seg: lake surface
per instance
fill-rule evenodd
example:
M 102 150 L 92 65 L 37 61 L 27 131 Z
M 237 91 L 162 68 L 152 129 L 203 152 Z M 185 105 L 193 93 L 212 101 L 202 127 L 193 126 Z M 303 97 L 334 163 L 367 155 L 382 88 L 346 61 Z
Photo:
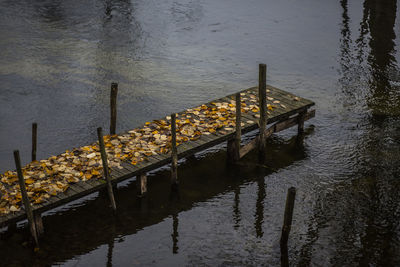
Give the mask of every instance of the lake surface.
M 136 200 L 135 180 L 120 185 L 116 195 L 118 215 L 115 219 L 107 207 L 107 196 L 96 194 L 46 214 L 44 218 L 45 233 L 39 251 L 34 253 L 26 246 L 27 232 L 22 226 L 15 234 L 0 241 L 1 266 L 44 266 L 55 265 L 78 266 L 167 266 L 196 265 L 207 266 L 280 265 L 279 240 L 287 188 L 297 187 L 293 226 L 289 241 L 289 260 L 293 266 L 400 266 L 400 51 L 400 10 L 397 0 L 333 1 L 212 0 L 186 1 L 181 0 L 81 1 L 64 0 L 20 1 L 0 0 L 0 172 L 14 168 L 12 151 L 19 148 L 24 164 L 30 159 L 31 123 L 38 122 L 38 158 L 44 158 L 96 140 L 96 127 L 108 129 L 110 83 L 118 81 L 118 132 L 137 127 L 142 123 L 256 85 L 259 62 L 268 64 L 268 83 L 316 102 L 317 116 L 306 124 L 306 136 L 299 142 L 294 129 L 269 138 L 266 162 L 258 163 L 256 154 L 250 154 L 236 166 L 227 167 L 225 147 L 219 146 L 181 162 L 179 169 L 181 201 L 169 202 L 169 168 L 165 167 L 150 174 L 148 199 Z

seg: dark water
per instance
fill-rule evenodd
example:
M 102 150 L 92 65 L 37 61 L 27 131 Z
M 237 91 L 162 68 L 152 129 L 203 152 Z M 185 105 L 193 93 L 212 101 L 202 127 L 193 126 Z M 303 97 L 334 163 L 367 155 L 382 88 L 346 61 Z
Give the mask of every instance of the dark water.
M 112 81 L 119 81 L 118 131 L 134 128 L 141 123 L 257 84 L 258 63 L 268 63 L 268 83 L 316 101 L 317 114 L 302 143 L 295 138 L 294 130 L 273 137 L 268 143 L 268 156 L 264 164 L 258 164 L 254 154 L 249 155 L 238 166 L 226 168 L 224 147 L 218 147 L 183 162 L 179 169 L 182 197 L 179 203 L 169 203 L 169 169 L 165 168 L 150 174 L 148 199 L 139 201 L 135 196 L 135 182 L 124 183 L 117 192 L 118 217 L 112 218 L 105 196 L 97 194 L 47 214 L 44 219 L 45 231 L 40 251 L 35 253 L 23 245 L 26 240 L 26 229 L 20 228 L 17 233 L 0 241 L 1 265 L 133 266 L 220 265 L 234 266 L 251 265 L 280 265 L 279 238 L 287 187 L 294 186 L 298 189 L 292 230 L 289 242 L 289 261 L 295 266 L 400 266 L 400 101 L 399 2 L 395 0 L 333 1 L 260 1 L 210 1 L 153 1 L 70 1 L 12 1 L 0 0 L 0 172 L 13 168 L 12 149 L 20 149 L 25 163 L 29 159 L 31 122 L 39 123 L 39 157 L 43 158 L 95 140 L 95 127 L 108 125 L 109 86 Z

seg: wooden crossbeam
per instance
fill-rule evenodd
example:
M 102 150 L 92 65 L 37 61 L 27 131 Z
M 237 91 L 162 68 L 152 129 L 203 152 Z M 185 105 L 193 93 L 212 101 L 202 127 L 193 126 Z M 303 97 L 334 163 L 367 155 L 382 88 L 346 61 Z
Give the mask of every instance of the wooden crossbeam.
M 268 138 L 270 136 L 274 133 L 279 132 L 286 129 L 294 126 L 298 124 L 300 119 L 304 122 L 305 121 L 315 117 L 315 110 L 311 110 L 311 111 L 305 113 L 300 114 L 297 116 L 288 119 L 284 121 L 278 122 L 274 124 L 268 128 L 264 130 L 264 138 Z M 260 135 L 257 135 L 254 139 L 245 145 L 240 148 L 239 157 L 240 155 L 240 159 L 252 150 L 257 147 L 260 141 Z

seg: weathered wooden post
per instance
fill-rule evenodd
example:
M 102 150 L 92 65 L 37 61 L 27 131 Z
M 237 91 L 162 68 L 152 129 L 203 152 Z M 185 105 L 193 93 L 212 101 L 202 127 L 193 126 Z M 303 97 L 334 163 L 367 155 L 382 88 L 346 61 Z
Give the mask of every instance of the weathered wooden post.
M 147 177 L 145 173 L 143 173 L 137 176 L 136 184 L 138 192 L 138 197 L 144 197 L 146 195 L 147 191 Z
M 14 153 L 14 157 L 17 171 L 19 184 L 22 197 L 23 204 L 25 208 L 25 211 L 27 216 L 30 229 L 30 231 L 33 237 L 36 244 L 37 245 L 39 245 L 38 238 L 38 232 L 36 227 L 36 223 L 27 193 L 25 185 L 25 183 L 22 171 L 21 166 L 19 151 L 15 149 Z
M 36 159 L 37 143 L 37 123 L 33 123 L 32 126 L 32 153 L 31 157 L 32 161 L 35 161 Z
M 116 129 L 117 111 L 117 102 L 118 84 L 116 83 L 112 83 L 111 85 L 110 104 L 111 113 L 110 122 L 110 135 L 114 135 L 116 133 Z
M 293 215 L 295 198 L 296 194 L 296 190 L 294 187 L 290 187 L 288 190 L 285 208 L 284 219 L 281 236 L 280 242 L 281 246 L 285 245 L 286 247 L 288 240 L 289 234 L 291 229 L 292 219 Z
M 235 94 L 236 110 L 236 115 L 235 136 L 233 140 L 229 140 L 227 149 L 228 155 L 228 161 L 231 162 L 235 162 L 239 160 L 240 159 L 240 155 L 241 135 L 241 98 L 240 93 Z
M 100 126 L 97 130 L 98 137 L 103 167 L 103 170 L 104 176 L 106 180 L 108 193 L 113 211 L 115 212 L 116 210 L 116 205 L 113 192 L 110 175 L 108 167 L 108 163 L 107 156 L 105 149 L 103 136 L 102 129 Z
M 300 112 L 298 116 L 299 120 L 298 118 L 298 133 L 299 135 L 304 133 L 304 118 L 307 112 L 307 110 L 303 110 L 305 111 Z
M 176 114 L 174 113 L 175 114 L 171 114 L 171 153 L 172 151 L 171 160 L 171 191 L 173 192 L 177 192 L 178 190 L 178 185 L 177 166 L 178 156 L 177 156 L 176 135 Z
M 260 116 L 259 125 L 260 131 L 259 148 L 261 152 L 265 152 L 266 140 L 265 134 L 266 126 L 266 65 L 264 64 L 259 64 L 259 102 Z
M 236 108 L 236 122 L 235 129 L 236 127 L 235 138 L 235 152 L 234 156 L 235 156 L 234 160 L 236 160 L 236 161 L 240 159 L 240 155 L 241 135 L 241 98 L 240 93 L 237 93 L 235 96 Z

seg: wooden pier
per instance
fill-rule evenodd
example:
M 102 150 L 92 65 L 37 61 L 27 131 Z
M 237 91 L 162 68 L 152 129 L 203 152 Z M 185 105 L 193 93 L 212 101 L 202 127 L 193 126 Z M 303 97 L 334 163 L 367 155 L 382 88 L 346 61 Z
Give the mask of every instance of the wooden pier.
M 179 183 L 177 165 L 177 159 L 187 157 L 226 141 L 228 142 L 228 160 L 233 163 L 238 161 L 253 149 L 261 147 L 260 153 L 265 153 L 265 139 L 272 134 L 297 125 L 299 134 L 302 133 L 305 121 L 315 116 L 315 110 L 308 111 L 315 104 L 311 101 L 297 96 L 290 93 L 265 84 L 264 71 L 260 65 L 260 82 L 258 87 L 253 87 L 225 97 L 211 101 L 198 107 L 180 112 L 152 122 L 171 122 L 163 128 L 169 129 L 170 134 L 161 136 L 161 149 L 151 153 L 146 152 L 146 156 L 141 158 L 138 152 L 127 154 L 129 149 L 119 146 L 118 151 L 126 149 L 126 156 L 119 153 L 112 154 L 112 159 L 106 159 L 110 155 L 107 146 L 110 142 L 103 144 L 101 129 L 98 129 L 99 141 L 95 152 L 86 156 L 96 155 L 102 164 L 91 172 L 99 174 L 86 176 L 81 174 L 79 179 L 68 176 L 68 181 L 74 178 L 74 182 L 69 183 L 67 189 L 58 191 L 43 201 L 36 202 L 31 199 L 31 205 L 27 204 L 28 194 L 22 190 L 22 197 L 25 204 L 25 209 L 20 203 L 20 209 L 0 215 L 0 226 L 5 227 L 28 217 L 32 234 L 37 244 L 37 237 L 42 230 L 34 230 L 41 227 L 40 214 L 46 211 L 80 198 L 107 187 L 112 209 L 118 210 L 118 203 L 115 203 L 112 186 L 135 175 L 138 180 L 138 196 L 145 196 L 147 189 L 147 172 L 172 163 L 171 176 L 171 191 L 177 188 Z M 184 119 L 189 122 L 196 121 L 201 125 L 205 120 L 198 116 L 204 110 L 209 110 L 215 120 L 220 120 L 221 124 L 215 129 L 196 130 L 195 133 L 191 133 L 192 138 L 177 136 L 175 124 L 180 120 L 179 129 L 184 132 Z M 139 131 L 151 123 L 147 122 L 143 126 L 129 132 L 107 137 L 106 141 L 123 136 L 140 136 Z M 241 144 L 242 135 L 260 129 L 258 136 L 246 144 Z M 112 88 L 112 114 L 116 114 L 115 104 L 117 85 L 113 83 Z M 115 131 L 116 116 L 112 116 L 111 131 Z M 26 170 L 17 172 L 21 182 L 25 180 L 23 176 Z M 154 131 L 149 135 L 152 139 L 155 135 L 160 136 L 159 131 Z M 99 168 L 106 170 L 109 169 L 109 173 L 96 173 Z M 20 184 L 16 187 L 23 189 L 24 185 Z M 64 153 L 59 157 L 64 157 L 69 153 Z M 231 118 L 223 118 L 222 114 Z M 36 155 L 36 140 L 34 143 Z M 115 161 L 119 164 L 109 164 Z M 16 158 L 16 162 L 20 160 Z

